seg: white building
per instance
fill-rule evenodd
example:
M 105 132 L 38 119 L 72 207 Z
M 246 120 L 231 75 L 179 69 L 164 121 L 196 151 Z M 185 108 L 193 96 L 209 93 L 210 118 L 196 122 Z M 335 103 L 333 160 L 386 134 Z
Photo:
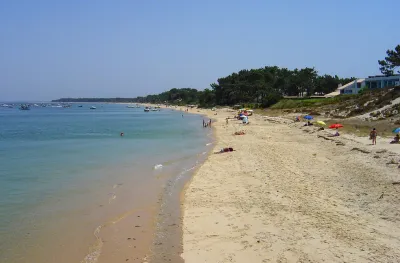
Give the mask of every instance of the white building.
M 353 81 L 342 86 L 338 88 L 339 93 L 342 94 L 358 94 L 359 90 L 365 86 L 364 83 L 365 79 L 357 79 Z
M 400 74 L 395 74 L 397 75 L 389 76 L 380 75 L 374 76 L 370 76 L 365 79 L 357 79 L 353 81 L 342 86 L 340 84 L 337 90 L 328 94 L 324 97 L 332 97 L 336 96 L 340 94 L 358 94 L 362 88 L 366 87 L 370 89 L 383 88 L 389 87 L 400 86 Z

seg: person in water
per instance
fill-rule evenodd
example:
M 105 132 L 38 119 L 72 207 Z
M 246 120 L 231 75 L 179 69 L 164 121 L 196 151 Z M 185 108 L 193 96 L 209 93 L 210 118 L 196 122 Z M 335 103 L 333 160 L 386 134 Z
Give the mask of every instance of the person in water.
M 370 132 L 370 139 L 372 140 L 372 144 L 375 145 L 376 145 L 376 143 L 377 133 L 376 128 L 372 128 L 374 129 Z
M 123 131 L 122 133 L 121 131 L 120 136 L 123 137 L 124 135 Z

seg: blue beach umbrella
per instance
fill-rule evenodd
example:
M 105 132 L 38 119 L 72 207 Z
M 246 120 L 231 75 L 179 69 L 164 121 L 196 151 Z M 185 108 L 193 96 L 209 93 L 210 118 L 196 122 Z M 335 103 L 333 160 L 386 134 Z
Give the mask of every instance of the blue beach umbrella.
M 400 131 L 400 127 L 395 129 L 391 132 L 395 133 L 399 133 Z
M 314 118 L 313 117 L 309 115 L 305 115 L 307 116 L 304 116 L 304 119 L 310 120 Z

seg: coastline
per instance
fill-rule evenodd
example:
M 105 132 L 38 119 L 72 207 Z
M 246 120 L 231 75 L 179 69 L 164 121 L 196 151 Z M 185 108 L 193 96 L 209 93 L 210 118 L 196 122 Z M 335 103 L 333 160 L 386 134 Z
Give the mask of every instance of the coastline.
M 163 221 L 165 222 L 165 215 L 167 214 L 167 220 L 170 222 L 164 226 L 165 233 L 170 236 L 168 242 L 158 240 L 157 235 L 159 235 L 156 230 L 150 253 L 145 257 L 143 259 L 145 263 L 150 262 L 155 263 L 170 262 L 181 263 L 185 262 L 182 256 L 183 254 L 183 226 L 184 204 L 184 198 L 187 188 L 198 171 L 213 152 L 216 141 L 216 129 L 212 126 L 209 133 L 210 141 L 210 148 L 197 158 L 196 164 L 189 173 L 185 174 L 185 178 L 181 181 L 174 194 L 173 200 L 171 200 L 167 208 L 167 212 L 160 209 L 159 216 L 155 218 L 154 223 L 156 225 Z M 184 106 L 168 107 L 164 105 L 159 105 L 161 109 L 166 110 L 179 111 L 185 114 L 190 114 L 201 115 L 206 118 L 211 119 L 213 122 L 217 120 L 213 116 L 214 112 L 210 110 L 193 108 L 186 112 Z M 151 107 L 156 106 L 153 104 L 143 104 L 137 103 L 143 107 Z
M 398 154 L 387 150 L 384 145 L 372 146 L 348 136 L 329 138 L 327 132 L 317 132 L 314 128 L 304 127 L 284 118 L 255 115 L 250 118 L 250 125 L 245 127 L 233 120 L 226 125 L 224 119 L 235 113 L 218 109 L 218 116 L 213 116 L 211 111 L 199 110 L 199 114 L 214 118 L 215 140 L 214 149 L 233 147 L 236 152 L 208 156 L 207 160 L 200 166 L 182 192 L 183 226 L 183 258 L 186 263 L 215 262 L 309 262 L 341 262 L 345 261 L 358 262 L 380 261 L 395 262 L 400 258 L 400 229 L 396 224 L 400 219 L 396 211 L 400 208 L 396 185 L 391 184 L 400 180 L 397 165 L 388 165 L 391 159 L 399 159 Z M 234 132 L 243 129 L 247 135 L 233 136 Z
M 161 173 L 159 179 L 165 181 L 162 191 L 155 197 L 156 201 L 154 206 L 139 210 L 130 212 L 122 218 L 117 220 L 118 224 L 114 225 L 115 222 L 111 222 L 105 229 L 101 229 L 100 241 L 105 240 L 104 245 L 99 255 L 92 256 L 91 252 L 83 262 L 92 262 L 94 258 L 98 258 L 97 262 L 131 261 L 134 262 L 183 262 L 181 255 L 183 250 L 182 245 L 182 219 L 181 198 L 183 190 L 196 171 L 202 164 L 207 157 L 205 153 L 211 151 L 210 146 L 203 146 L 205 151 L 201 152 L 187 160 L 181 160 L 179 164 L 173 164 L 175 173 L 167 177 Z M 209 129 L 207 137 L 214 134 L 214 130 Z M 172 164 L 163 163 L 166 169 Z M 187 114 L 199 113 L 192 110 Z M 180 109 L 171 109 L 177 112 Z M 201 119 L 199 119 L 199 125 L 201 125 Z M 135 227 L 140 225 L 140 229 Z M 165 110 L 170 108 L 163 107 Z M 205 141 L 210 142 L 212 139 Z

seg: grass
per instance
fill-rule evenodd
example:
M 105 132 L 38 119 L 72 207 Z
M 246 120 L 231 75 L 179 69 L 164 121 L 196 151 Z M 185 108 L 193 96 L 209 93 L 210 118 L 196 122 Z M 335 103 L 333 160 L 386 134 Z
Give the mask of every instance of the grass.
M 285 99 L 281 100 L 277 103 L 271 106 L 270 109 L 286 109 L 303 108 L 307 108 L 318 107 L 326 105 L 339 103 L 346 100 L 355 99 L 356 95 L 341 95 L 336 97 L 328 98 L 309 98 L 289 99 Z

